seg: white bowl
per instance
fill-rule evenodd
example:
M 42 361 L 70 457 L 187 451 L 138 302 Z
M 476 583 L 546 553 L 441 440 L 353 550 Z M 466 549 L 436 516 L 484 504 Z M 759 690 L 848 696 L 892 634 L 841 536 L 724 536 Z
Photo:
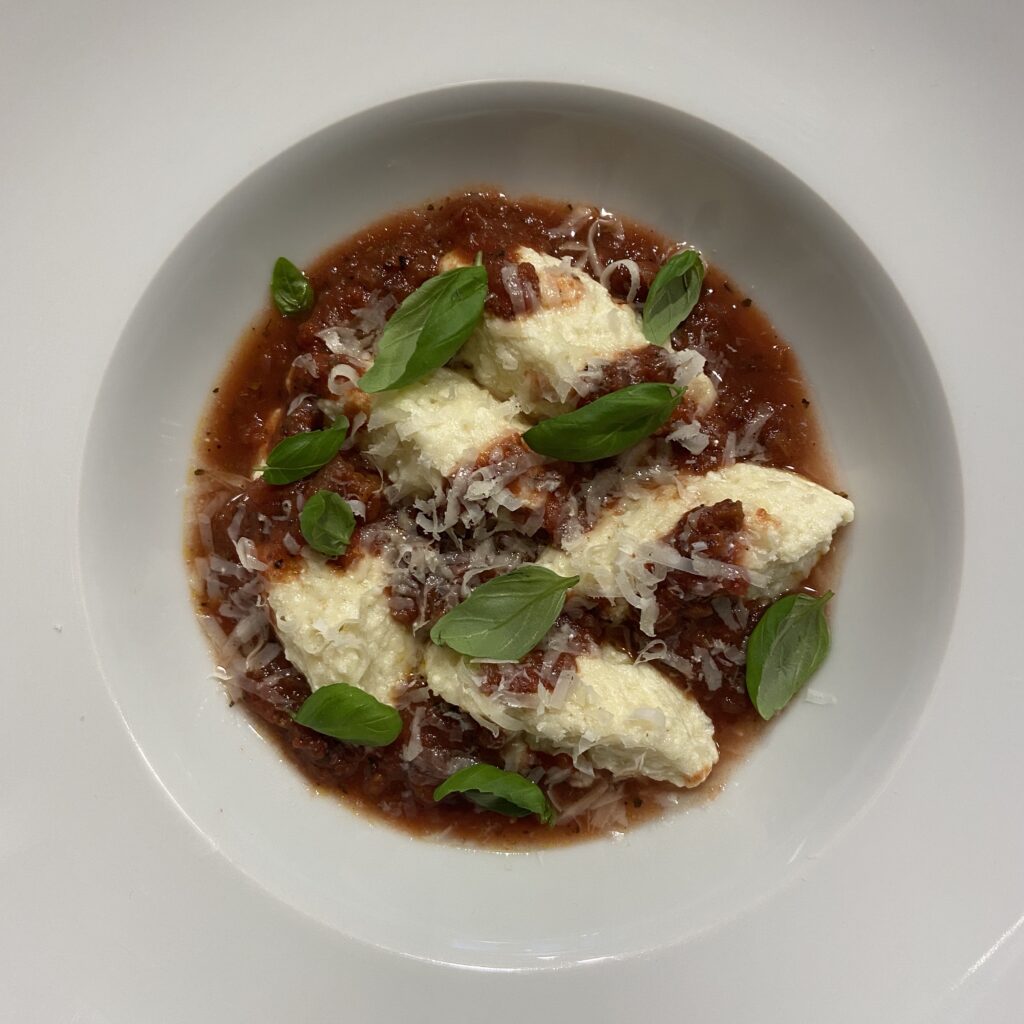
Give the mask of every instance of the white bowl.
M 582 87 L 525 83 L 460 86 L 387 104 L 334 125 L 282 154 L 237 186 L 180 243 L 144 294 L 115 351 L 91 422 L 81 496 L 81 565 L 94 642 L 114 698 L 145 758 L 185 815 L 236 866 L 283 901 L 354 938 L 414 956 L 487 968 L 556 965 L 648 950 L 713 927 L 795 879 L 794 855 L 826 846 L 879 790 L 915 728 L 941 657 L 958 590 L 962 542 L 960 473 L 946 401 L 925 346 L 893 283 L 839 216 L 797 179 L 749 145 L 683 113 L 624 95 Z M 610 840 L 512 856 L 416 840 L 317 794 L 223 697 L 190 605 L 182 549 L 182 499 L 199 412 L 238 335 L 265 300 L 269 268 L 283 252 L 300 264 L 379 216 L 430 197 L 484 183 L 512 192 L 596 202 L 699 247 L 753 295 L 800 357 L 834 448 L 840 479 L 858 506 L 834 612 L 832 654 L 813 686 L 838 698 L 832 706 L 796 702 L 751 754 L 716 800 Z

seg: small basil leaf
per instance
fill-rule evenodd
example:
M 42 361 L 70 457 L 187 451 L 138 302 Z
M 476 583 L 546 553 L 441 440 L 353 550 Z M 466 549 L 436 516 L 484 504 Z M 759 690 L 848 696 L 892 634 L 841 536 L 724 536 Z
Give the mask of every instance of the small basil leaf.
M 373 747 L 387 746 L 396 740 L 402 729 L 401 717 L 396 709 L 377 700 L 367 692 L 344 682 L 321 687 L 312 693 L 294 716 L 294 721 L 324 735 L 350 743 Z
M 313 287 L 304 273 L 285 257 L 279 257 L 274 265 L 271 281 L 271 293 L 275 306 L 283 316 L 292 316 L 308 310 L 313 306 L 315 297 Z
M 746 683 L 749 696 L 760 715 L 767 720 L 784 707 L 820 666 L 828 653 L 830 642 L 829 628 L 823 608 L 833 595 L 827 591 L 822 597 L 816 598 L 803 594 L 785 596 L 771 605 L 758 622 L 747 643 Z
M 643 332 L 648 341 L 654 344 L 663 345 L 679 325 L 688 317 L 700 296 L 705 267 L 700 255 L 694 250 L 685 250 L 670 257 L 660 268 L 651 285 L 644 307 L 642 321 Z
M 527 565 L 481 584 L 461 603 L 441 617 L 431 630 L 430 639 L 439 646 L 447 646 L 461 654 L 472 657 L 517 661 L 534 648 L 555 622 L 564 604 L 566 591 L 580 581 L 578 576 L 566 578 L 540 566 Z
M 481 807 L 512 817 L 524 817 L 530 814 L 536 814 L 544 824 L 553 824 L 555 819 L 554 809 L 541 789 L 533 782 L 516 773 L 502 770 L 490 765 L 481 763 L 469 766 L 455 773 L 434 790 L 434 800 L 439 801 L 449 794 L 460 793 Z
M 373 393 L 405 387 L 448 362 L 465 342 L 481 320 L 488 291 L 487 271 L 482 265 L 475 265 L 447 271 L 427 281 L 403 302 L 389 320 L 378 342 L 377 358 L 357 386 L 365 392 Z
M 681 400 L 684 389 L 664 383 L 643 383 L 628 386 L 599 398 L 577 410 L 539 423 L 523 434 L 523 439 L 532 450 L 555 459 L 573 462 L 586 462 L 617 455 L 651 434 L 669 419 Z
M 485 809 L 514 818 L 526 817 L 533 812 L 517 806 L 503 797 L 492 794 L 471 790 L 462 794 L 471 802 Z
M 348 419 L 340 415 L 328 429 L 300 433 L 284 439 L 275 446 L 268 456 L 265 465 L 261 468 L 263 481 L 274 485 L 291 483 L 309 475 L 322 467 L 336 455 L 347 435 Z
M 314 550 L 329 556 L 338 556 L 346 550 L 355 527 L 355 518 L 349 503 L 334 491 L 320 490 L 305 502 L 300 515 L 300 527 L 305 540 Z

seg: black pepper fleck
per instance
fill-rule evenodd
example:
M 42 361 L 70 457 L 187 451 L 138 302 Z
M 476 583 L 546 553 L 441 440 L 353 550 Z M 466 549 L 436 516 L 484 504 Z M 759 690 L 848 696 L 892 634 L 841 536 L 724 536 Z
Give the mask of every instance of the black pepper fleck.
M 748 297 L 749 298 L 744 298 L 741 302 L 742 307 L 750 307 L 752 304 L 752 299 Z

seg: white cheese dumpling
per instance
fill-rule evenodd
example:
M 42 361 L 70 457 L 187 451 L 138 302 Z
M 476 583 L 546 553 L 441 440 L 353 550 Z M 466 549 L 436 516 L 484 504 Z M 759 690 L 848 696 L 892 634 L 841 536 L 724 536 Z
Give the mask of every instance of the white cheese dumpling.
M 386 589 L 390 574 L 382 557 L 364 552 L 343 570 L 318 561 L 305 560 L 298 572 L 267 580 L 268 600 L 275 619 L 276 631 L 288 660 L 305 675 L 312 689 L 342 681 L 361 688 L 383 703 L 393 704 L 407 677 L 419 667 L 420 645 L 410 632 L 391 617 Z
M 546 418 L 573 410 L 583 395 L 593 390 L 592 380 L 604 364 L 649 349 L 637 314 L 586 273 L 555 257 L 522 246 L 511 253 L 512 263 L 529 263 L 536 271 L 540 287 L 529 308 L 509 320 L 487 315 L 455 359 L 468 368 L 478 382 L 500 399 L 514 398 L 529 417 Z M 687 386 L 686 399 L 698 414 L 707 410 L 716 398 L 715 386 L 702 371 L 704 358 L 691 351 L 676 353 L 666 348 L 665 354 L 677 368 L 676 382 Z M 468 264 L 460 254 L 448 253 L 441 261 L 440 270 Z
M 374 394 L 367 427 L 362 443 L 367 455 L 395 486 L 399 497 L 433 495 L 463 466 L 472 466 L 480 456 L 503 441 L 516 438 L 529 427 L 515 403 L 498 401 L 489 392 L 461 374 L 446 368 L 441 368 L 406 388 Z
M 740 501 L 744 509 L 743 540 L 747 549 L 741 562 L 750 574 L 749 597 L 774 599 L 806 579 L 821 557 L 829 551 L 835 531 L 853 521 L 855 510 L 851 501 L 793 472 L 746 463 L 737 463 L 722 470 L 682 479 L 680 491 L 682 501 L 690 506 L 707 505 L 730 499 Z
M 745 596 L 752 599 L 773 599 L 800 583 L 830 548 L 834 532 L 854 519 L 854 505 L 847 499 L 792 472 L 746 463 L 738 463 L 702 476 L 682 475 L 677 482 L 650 489 L 637 489 L 601 515 L 592 529 L 566 542 L 564 550 L 548 549 L 538 562 L 563 576 L 578 575 L 582 578 L 575 592 L 594 598 L 604 598 L 633 605 L 641 611 L 641 629 L 652 636 L 657 613 L 655 590 L 669 572 L 676 568 L 715 580 L 746 580 Z M 724 500 L 740 501 L 744 512 L 738 575 L 730 567 L 698 555 L 686 558 L 666 542 L 689 511 L 701 505 L 711 505 Z
M 521 735 L 529 747 L 554 754 L 565 753 L 576 759 L 585 756 L 594 767 L 605 769 L 618 778 L 644 777 L 686 787 L 697 786 L 707 777 L 718 758 L 713 725 L 696 700 L 649 663 L 637 665 L 623 652 L 607 645 L 577 656 L 576 678 L 558 707 L 543 703 L 534 708 L 505 703 L 498 695 L 488 695 L 479 687 L 484 678 L 478 669 L 452 650 L 431 645 L 425 651 L 424 671 L 431 691 L 459 707 L 492 732 L 502 729 L 513 735 Z

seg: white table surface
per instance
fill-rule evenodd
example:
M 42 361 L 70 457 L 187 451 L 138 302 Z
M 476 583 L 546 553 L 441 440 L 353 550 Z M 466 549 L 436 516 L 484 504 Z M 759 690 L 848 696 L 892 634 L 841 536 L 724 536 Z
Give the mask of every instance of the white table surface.
M 0 1020 L 81 1024 L 239 1021 L 600 1019 L 811 1021 L 1020 1021 L 1024 1012 L 1024 829 L 1019 602 L 1012 600 L 1023 565 L 1014 516 L 1021 503 L 1020 437 L 1024 204 L 1021 199 L 1024 9 L 1017 2 L 725 2 L 714 4 L 588 2 L 280 3 L 182 0 L 174 5 L 59 1 L 6 6 L 0 38 L 0 289 L 5 327 L 0 353 L 3 436 L 6 442 L 3 713 L 0 717 Z M 75 569 L 78 478 L 85 430 L 102 372 L 127 316 L 158 266 L 188 228 L 245 174 L 308 133 L 377 101 L 455 82 L 506 77 L 600 84 L 671 103 L 731 130 L 777 158 L 837 208 L 883 263 L 917 319 L 949 393 L 963 458 L 968 529 L 962 602 L 945 664 L 915 738 L 880 796 L 787 891 L 697 942 L 648 957 L 531 974 L 483 973 L 406 960 L 353 943 L 296 914 L 250 884 L 183 817 L 147 769 L 110 700 L 89 646 Z M 745 964 L 776 961 L 756 985 L 745 983 Z

